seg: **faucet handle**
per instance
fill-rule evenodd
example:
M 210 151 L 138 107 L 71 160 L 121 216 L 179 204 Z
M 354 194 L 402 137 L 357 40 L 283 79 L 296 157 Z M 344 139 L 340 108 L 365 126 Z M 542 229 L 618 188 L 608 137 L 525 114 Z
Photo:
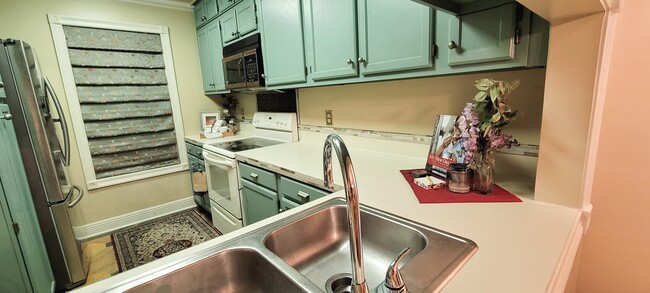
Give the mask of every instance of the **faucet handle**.
M 410 252 L 410 248 L 407 247 L 394 259 L 388 267 L 386 274 L 385 281 L 385 286 L 391 290 L 398 291 L 405 288 L 405 284 L 399 270 L 399 262 Z

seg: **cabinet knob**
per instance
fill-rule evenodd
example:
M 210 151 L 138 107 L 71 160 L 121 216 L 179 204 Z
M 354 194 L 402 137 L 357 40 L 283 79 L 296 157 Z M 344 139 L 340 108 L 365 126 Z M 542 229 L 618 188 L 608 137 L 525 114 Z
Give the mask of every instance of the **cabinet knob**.
M 261 78 L 264 79 L 266 79 L 266 75 L 265 74 L 261 74 Z
M 214 83 L 210 83 L 209 85 L 210 87 L 214 87 L 216 85 Z
M 0 81 L 0 88 L 4 88 L 4 83 Z
M 456 43 L 454 42 L 456 41 L 450 41 L 449 45 L 448 43 L 448 48 L 450 49 L 454 49 L 458 47 Z
M 13 118 L 13 116 L 9 113 L 6 114 L 1 116 L 0 115 L 0 119 L 8 120 L 12 120 Z
M 346 63 L 347 61 L 347 64 L 352 65 L 353 64 L 353 60 L 351 59 L 347 59 Z
M 367 61 L 362 57 L 359 57 L 358 60 L 359 64 L 363 64 Z
M 236 34 L 236 32 L 232 32 L 231 35 L 231 36 L 235 36 Z

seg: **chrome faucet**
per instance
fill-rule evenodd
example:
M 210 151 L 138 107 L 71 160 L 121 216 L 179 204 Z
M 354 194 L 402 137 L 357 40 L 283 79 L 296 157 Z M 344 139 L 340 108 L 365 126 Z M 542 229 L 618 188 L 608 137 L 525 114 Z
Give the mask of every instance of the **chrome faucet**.
M 363 262 L 363 257 L 359 203 L 358 190 L 353 165 L 346 146 L 341 137 L 335 134 L 330 134 L 325 141 L 323 152 L 323 160 L 324 182 L 325 186 L 331 190 L 334 186 L 333 182 L 332 163 L 332 148 L 335 148 L 342 172 L 346 197 L 350 246 L 353 274 L 351 288 L 351 293 L 368 293 L 369 289 L 366 283 Z

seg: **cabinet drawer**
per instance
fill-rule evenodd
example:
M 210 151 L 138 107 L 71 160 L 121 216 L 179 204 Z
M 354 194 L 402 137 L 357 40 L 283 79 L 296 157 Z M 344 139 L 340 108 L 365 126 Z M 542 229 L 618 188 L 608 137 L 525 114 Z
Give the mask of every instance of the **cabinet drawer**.
M 290 200 L 299 204 L 305 203 L 322 197 L 328 195 L 330 192 L 325 191 L 285 177 L 282 177 L 280 181 L 280 190 L 282 198 L 286 198 Z
M 203 157 L 202 152 L 203 148 L 189 143 L 186 143 L 187 150 L 188 154 L 189 154 L 196 157 L 202 159 Z
M 258 184 L 274 191 L 277 191 L 277 184 L 276 177 L 275 173 L 270 172 L 256 167 L 241 163 L 239 165 L 241 178 L 245 179 Z
M 300 205 L 300 204 L 294 202 L 284 197 L 283 196 L 280 200 L 280 211 L 286 211 L 290 209 L 294 208 Z

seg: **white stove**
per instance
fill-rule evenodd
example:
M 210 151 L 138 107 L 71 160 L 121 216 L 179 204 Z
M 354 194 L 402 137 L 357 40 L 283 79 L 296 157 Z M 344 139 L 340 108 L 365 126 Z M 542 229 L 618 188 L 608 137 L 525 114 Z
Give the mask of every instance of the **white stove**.
M 280 113 L 256 112 L 253 118 L 254 131 L 252 136 L 244 136 L 213 143 L 207 143 L 203 145 L 203 154 L 208 182 L 208 194 L 210 198 L 210 202 L 213 224 L 220 232 L 226 233 L 243 227 L 242 216 L 238 166 L 235 156 L 237 152 L 286 143 L 298 141 L 296 113 Z

